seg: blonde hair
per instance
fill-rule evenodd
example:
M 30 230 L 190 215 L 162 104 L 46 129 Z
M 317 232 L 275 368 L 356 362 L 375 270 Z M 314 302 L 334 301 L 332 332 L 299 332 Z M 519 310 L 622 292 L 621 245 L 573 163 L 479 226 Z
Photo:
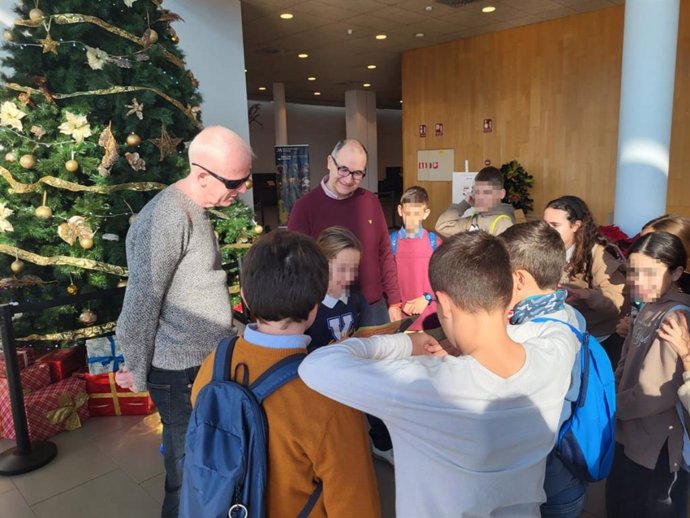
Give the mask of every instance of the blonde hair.
M 332 259 L 343 250 L 350 249 L 354 249 L 361 252 L 361 244 L 357 237 L 347 228 L 340 226 L 333 226 L 323 230 L 319 235 L 317 241 L 317 245 L 328 260 Z

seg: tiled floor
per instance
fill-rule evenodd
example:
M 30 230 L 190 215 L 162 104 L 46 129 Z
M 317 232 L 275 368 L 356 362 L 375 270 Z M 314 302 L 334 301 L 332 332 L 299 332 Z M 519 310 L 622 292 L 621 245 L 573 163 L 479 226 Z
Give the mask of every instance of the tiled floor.
M 158 518 L 163 494 L 163 463 L 159 453 L 160 429 L 158 414 L 147 416 L 105 417 L 91 418 L 79 429 L 72 432 L 64 432 L 50 439 L 58 446 L 58 457 L 46 466 L 31 473 L 14 477 L 0 477 L 0 518 Z M 394 518 L 394 491 L 393 470 L 389 465 L 376 461 L 384 518 Z M 603 484 L 595 484 L 591 488 L 583 518 L 605 518 L 603 502 Z M 15 446 L 13 442 L 0 439 L 0 451 Z

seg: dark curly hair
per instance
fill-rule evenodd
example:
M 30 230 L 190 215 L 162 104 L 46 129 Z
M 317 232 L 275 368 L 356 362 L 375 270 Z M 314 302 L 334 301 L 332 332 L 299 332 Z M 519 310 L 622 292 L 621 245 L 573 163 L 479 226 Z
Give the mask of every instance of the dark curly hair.
M 606 239 L 599 232 L 589 208 L 583 200 L 576 196 L 568 195 L 553 200 L 548 203 L 546 208 L 561 210 L 566 212 L 568 221 L 572 224 L 581 220 L 581 226 L 575 234 L 575 248 L 571 258 L 566 267 L 566 272 L 572 277 L 583 273 L 585 281 L 589 283 L 592 279 L 592 249 L 595 244 L 600 244 L 608 249 L 610 245 Z

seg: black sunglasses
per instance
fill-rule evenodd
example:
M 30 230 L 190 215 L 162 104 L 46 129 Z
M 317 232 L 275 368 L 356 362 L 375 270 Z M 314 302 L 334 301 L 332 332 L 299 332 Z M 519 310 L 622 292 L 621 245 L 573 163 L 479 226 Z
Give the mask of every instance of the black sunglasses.
M 246 182 L 250 179 L 251 173 L 242 179 L 234 180 L 227 179 L 217 174 L 201 165 L 197 163 L 192 163 L 191 166 L 196 166 L 202 169 L 210 175 L 221 182 L 229 190 L 234 190 L 239 188 Z

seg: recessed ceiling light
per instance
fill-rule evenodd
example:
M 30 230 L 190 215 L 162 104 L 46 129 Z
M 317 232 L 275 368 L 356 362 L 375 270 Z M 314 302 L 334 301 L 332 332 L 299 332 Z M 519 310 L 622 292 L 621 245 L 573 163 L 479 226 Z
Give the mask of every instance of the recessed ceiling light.
M 316 79 L 316 77 L 314 76 L 310 76 L 306 79 L 309 81 L 315 81 Z
M 497 7 L 493 6 L 487 6 L 482 8 L 482 12 L 485 13 L 490 13 L 495 11 Z
M 265 91 L 266 89 L 266 87 L 262 86 L 261 86 L 257 89 L 260 91 Z
M 298 59 L 299 58 L 303 59 L 308 58 L 309 55 L 306 53 L 299 53 L 298 55 Z
M 374 37 L 378 40 L 385 40 L 387 37 L 387 35 L 385 34 L 378 34 Z
M 280 14 L 280 18 L 286 20 L 292 19 L 295 16 L 291 13 L 287 12 Z
M 400 104 L 403 104 L 403 100 L 400 100 Z
M 369 64 L 371 65 L 367 65 L 367 68 L 372 70 L 377 68 L 377 66 L 373 64 Z
M 415 34 L 415 37 L 418 38 L 422 38 L 426 35 L 424 33 L 420 32 L 419 32 Z
M 247 73 L 247 69 L 245 67 L 244 72 Z
M 429 5 L 425 7 L 425 9 L 428 13 L 429 12 L 433 10 L 433 6 Z
M 318 96 L 322 95 L 321 94 L 321 92 L 317 91 L 316 90 L 313 94 L 313 95 Z
M 372 85 L 369 83 L 363 83 L 363 85 L 362 86 L 366 88 L 370 87 Z

